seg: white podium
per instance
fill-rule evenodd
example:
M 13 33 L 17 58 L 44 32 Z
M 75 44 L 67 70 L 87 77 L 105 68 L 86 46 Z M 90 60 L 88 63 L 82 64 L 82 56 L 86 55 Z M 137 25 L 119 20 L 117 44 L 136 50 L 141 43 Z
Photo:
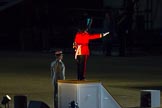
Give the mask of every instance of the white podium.
M 69 80 L 59 80 L 58 83 L 58 104 L 59 108 L 68 108 L 68 107 L 72 101 L 73 101 L 77 103 L 79 108 L 121 108 L 121 107 L 116 101 L 108 92 L 102 85 L 100 81 L 87 81 Z

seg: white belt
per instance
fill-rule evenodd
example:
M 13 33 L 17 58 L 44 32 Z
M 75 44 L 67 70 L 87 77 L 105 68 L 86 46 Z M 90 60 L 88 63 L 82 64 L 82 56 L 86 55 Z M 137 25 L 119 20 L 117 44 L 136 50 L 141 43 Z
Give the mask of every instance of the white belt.
M 77 50 L 76 48 L 75 59 L 77 59 L 77 54 L 78 56 L 81 50 L 81 45 L 78 45 Z

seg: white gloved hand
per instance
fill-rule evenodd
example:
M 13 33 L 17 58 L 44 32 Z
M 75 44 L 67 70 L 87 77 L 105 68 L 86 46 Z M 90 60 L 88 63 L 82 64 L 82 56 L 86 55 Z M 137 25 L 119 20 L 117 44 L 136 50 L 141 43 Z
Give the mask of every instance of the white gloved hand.
M 103 33 L 103 37 L 109 34 L 109 32 L 105 32 L 107 33 Z

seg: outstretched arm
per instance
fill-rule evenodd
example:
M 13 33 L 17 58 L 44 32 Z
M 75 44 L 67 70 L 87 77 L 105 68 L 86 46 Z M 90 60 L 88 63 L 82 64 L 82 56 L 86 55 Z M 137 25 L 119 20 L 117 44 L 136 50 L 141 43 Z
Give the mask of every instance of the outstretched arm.
M 109 33 L 110 32 L 106 32 L 104 33 L 96 34 L 92 34 L 90 35 L 90 39 L 95 39 L 104 37 L 108 35 Z

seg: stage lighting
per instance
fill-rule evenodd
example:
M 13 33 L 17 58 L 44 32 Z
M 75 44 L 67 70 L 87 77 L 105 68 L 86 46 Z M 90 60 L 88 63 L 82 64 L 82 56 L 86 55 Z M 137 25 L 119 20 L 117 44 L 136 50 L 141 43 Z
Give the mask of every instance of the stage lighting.
M 6 108 L 6 105 L 8 105 L 8 108 L 9 108 L 9 101 L 11 101 L 11 97 L 9 95 L 5 95 L 4 97 L 3 95 L 3 98 L 1 102 L 2 105 L 5 105 L 5 108 Z

